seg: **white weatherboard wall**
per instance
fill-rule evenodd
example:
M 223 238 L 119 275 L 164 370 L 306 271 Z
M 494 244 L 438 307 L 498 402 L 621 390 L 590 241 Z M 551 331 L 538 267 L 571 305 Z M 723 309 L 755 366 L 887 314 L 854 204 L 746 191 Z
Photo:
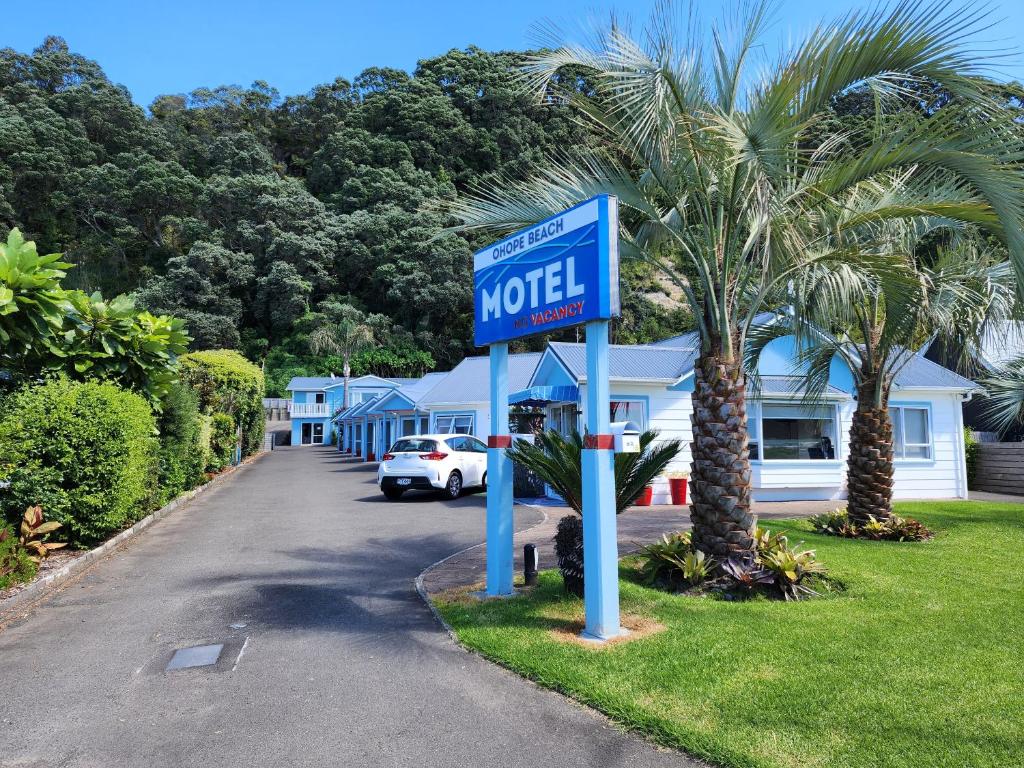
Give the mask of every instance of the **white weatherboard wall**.
M 891 405 L 929 403 L 933 438 L 933 458 L 926 460 L 896 460 L 894 497 L 901 499 L 920 498 L 967 498 L 960 394 L 919 390 L 901 390 L 893 394 Z M 839 429 L 835 460 L 779 461 L 755 461 L 751 463 L 755 500 L 772 501 L 845 499 L 846 495 L 846 465 L 849 447 L 849 436 L 855 404 L 852 400 L 839 401 Z M 664 384 L 620 383 L 613 381 L 611 385 L 612 399 L 617 396 L 643 398 L 648 403 L 647 426 L 659 429 L 661 439 L 680 439 L 683 443 L 683 449 L 665 472 L 689 472 L 691 463 L 692 403 L 689 391 L 669 391 Z M 660 476 L 653 485 L 653 504 L 669 504 L 670 496 L 667 479 Z M 587 387 L 584 383 L 580 387 L 581 410 L 585 411 Z

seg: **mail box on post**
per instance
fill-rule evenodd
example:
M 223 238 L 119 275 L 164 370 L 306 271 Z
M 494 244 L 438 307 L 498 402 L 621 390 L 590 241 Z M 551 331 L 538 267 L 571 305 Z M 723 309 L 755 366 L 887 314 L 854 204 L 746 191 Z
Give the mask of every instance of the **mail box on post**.
M 614 453 L 640 453 L 640 429 L 634 422 L 628 421 L 610 423 L 610 428 L 614 438 Z

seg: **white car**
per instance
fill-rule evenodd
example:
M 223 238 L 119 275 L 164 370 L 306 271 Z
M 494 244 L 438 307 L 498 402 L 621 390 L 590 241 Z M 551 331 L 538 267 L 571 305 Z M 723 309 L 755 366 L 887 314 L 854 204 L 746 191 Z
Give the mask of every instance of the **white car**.
M 398 440 L 382 458 L 378 468 L 377 482 L 387 499 L 396 500 L 407 490 L 441 490 L 443 497 L 457 499 L 465 487 L 486 487 L 487 471 L 487 445 L 473 436 L 461 434 L 407 436 Z

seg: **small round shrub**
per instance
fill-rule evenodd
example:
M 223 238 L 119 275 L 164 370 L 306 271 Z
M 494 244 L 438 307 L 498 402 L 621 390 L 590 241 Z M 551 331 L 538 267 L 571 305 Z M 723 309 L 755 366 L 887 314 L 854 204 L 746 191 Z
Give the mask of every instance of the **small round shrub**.
M 0 414 L 0 479 L 10 484 L 0 491 L 0 511 L 8 522 L 17 523 L 27 506 L 42 505 L 47 519 L 62 523 L 62 533 L 72 545 L 87 546 L 101 541 L 143 517 L 157 499 L 158 449 L 155 418 L 145 398 L 109 383 L 71 381 L 59 378 L 20 389 L 5 398 Z

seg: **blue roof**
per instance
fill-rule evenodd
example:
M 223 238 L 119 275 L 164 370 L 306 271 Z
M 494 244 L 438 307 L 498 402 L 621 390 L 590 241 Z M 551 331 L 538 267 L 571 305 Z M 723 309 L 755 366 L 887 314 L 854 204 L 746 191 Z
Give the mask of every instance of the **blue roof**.
M 324 389 L 331 385 L 340 383 L 342 380 L 336 377 L 293 377 L 287 385 L 286 390 L 290 391 L 303 390 L 317 390 Z
M 801 376 L 790 376 L 766 375 L 758 377 L 760 395 L 781 395 L 785 394 L 796 395 L 804 395 L 806 379 Z M 849 393 L 839 388 L 829 384 L 824 392 L 825 396 L 842 396 L 849 397 Z
M 665 346 L 679 348 L 699 348 L 700 342 L 699 333 L 695 330 L 654 342 L 651 342 L 651 346 Z M 780 312 L 774 312 L 769 311 L 759 313 L 754 317 L 753 326 L 762 326 L 768 324 L 780 316 Z
M 424 395 L 417 404 L 425 407 L 440 404 L 455 404 L 487 402 L 490 397 L 489 357 L 485 356 L 464 358 L 459 364 Z M 509 391 L 514 392 L 526 388 L 542 353 L 509 354 Z
M 576 402 L 579 396 L 578 387 L 561 385 L 559 386 L 534 386 L 510 394 L 509 399 L 510 405 L 540 406 L 554 402 Z
M 692 369 L 697 356 L 697 350 L 693 348 L 678 348 L 648 345 L 611 345 L 609 357 L 609 376 L 614 379 L 621 379 L 665 381 L 675 381 Z M 586 378 L 586 344 L 550 342 L 548 348 L 578 382 Z

